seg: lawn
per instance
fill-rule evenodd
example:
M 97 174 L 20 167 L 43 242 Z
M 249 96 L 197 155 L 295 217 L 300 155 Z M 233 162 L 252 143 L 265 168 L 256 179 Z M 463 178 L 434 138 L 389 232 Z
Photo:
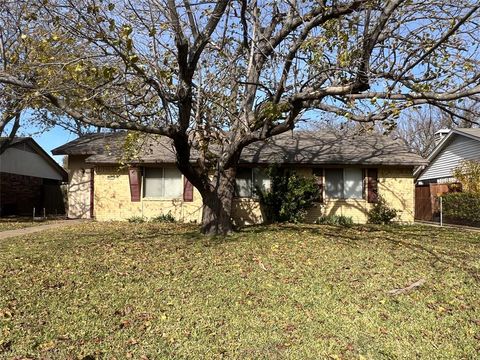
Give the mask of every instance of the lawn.
M 53 220 L 38 220 L 32 221 L 32 219 L 30 218 L 0 218 L 0 232 L 4 231 L 13 230 L 30 227 L 34 226 L 43 225 L 54 222 Z
M 480 351 L 480 233 L 428 227 L 381 227 L 357 226 L 349 229 L 325 226 L 274 226 L 249 228 L 226 239 L 207 239 L 200 237 L 195 226 L 167 224 L 88 223 L 0 241 L 0 358 L 91 359 L 227 358 L 300 359 L 469 359 L 478 358 Z M 397 296 L 389 294 L 390 290 L 404 287 L 420 279 L 425 279 L 424 285 Z

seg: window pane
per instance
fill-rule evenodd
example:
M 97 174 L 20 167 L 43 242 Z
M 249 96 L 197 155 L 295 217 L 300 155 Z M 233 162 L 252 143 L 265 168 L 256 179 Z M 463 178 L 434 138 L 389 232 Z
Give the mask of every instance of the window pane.
M 254 192 L 256 193 L 258 188 L 262 191 L 266 191 L 271 189 L 270 188 L 271 182 L 266 169 L 257 168 L 253 169 L 254 185 Z
M 325 169 L 325 191 L 326 197 L 331 198 L 343 198 L 343 169 Z
M 144 197 L 163 197 L 164 193 L 163 168 L 145 168 L 144 189 Z
M 182 178 L 181 172 L 176 168 L 164 168 L 164 198 L 172 199 L 175 198 L 181 198 L 183 193 Z
M 354 199 L 361 199 L 363 194 L 362 190 L 363 178 L 362 170 L 357 168 L 345 168 L 344 177 L 345 175 L 344 184 L 344 194 L 345 198 Z
M 244 168 L 242 169 L 238 169 L 237 172 L 235 191 L 235 195 L 239 197 L 251 197 L 252 195 L 252 169 L 248 168 Z

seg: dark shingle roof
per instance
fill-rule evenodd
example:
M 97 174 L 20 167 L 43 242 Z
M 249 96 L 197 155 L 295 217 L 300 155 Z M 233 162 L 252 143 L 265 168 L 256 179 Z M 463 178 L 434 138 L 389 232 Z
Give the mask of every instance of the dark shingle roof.
M 409 151 L 405 145 L 388 137 L 379 135 L 372 135 L 343 136 L 316 132 L 288 132 L 267 140 L 254 143 L 248 146 L 243 150 L 240 163 L 249 164 L 269 164 L 273 163 L 288 164 L 319 165 L 349 164 L 366 165 L 389 165 L 412 166 L 424 165 L 428 162 L 420 156 Z M 78 139 L 53 150 L 53 154 L 82 155 L 91 155 L 86 162 L 101 164 L 113 164 L 121 162 L 124 146 L 126 133 L 116 133 L 114 134 L 96 134 Z M 175 152 L 170 138 L 160 137 L 150 137 L 143 142 L 135 159 L 128 161 L 132 163 L 175 163 Z

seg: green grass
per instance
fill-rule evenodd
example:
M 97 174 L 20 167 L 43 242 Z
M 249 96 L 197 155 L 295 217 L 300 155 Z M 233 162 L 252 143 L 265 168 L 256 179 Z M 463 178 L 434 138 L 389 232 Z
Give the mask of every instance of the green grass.
M 79 225 L 0 241 L 0 358 L 116 358 L 151 359 L 168 358 L 335 359 L 478 359 L 480 347 L 480 233 L 428 227 L 382 227 L 356 226 L 348 229 L 329 226 L 276 226 L 251 228 L 225 239 L 205 239 L 198 235 L 196 227 L 171 224 L 86 223 Z M 395 296 L 389 295 L 388 290 L 404 287 L 419 279 L 426 279 L 425 284 L 409 293 Z

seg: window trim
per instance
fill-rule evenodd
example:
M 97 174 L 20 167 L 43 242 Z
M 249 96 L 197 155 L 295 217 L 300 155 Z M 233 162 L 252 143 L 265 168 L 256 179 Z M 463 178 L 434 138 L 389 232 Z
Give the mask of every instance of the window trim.
M 184 190 L 184 177 L 182 173 L 176 167 L 172 167 L 179 171 L 180 175 L 181 193 L 178 197 L 174 197 L 156 196 L 145 196 L 146 182 L 146 178 L 147 180 L 146 173 L 147 169 L 161 169 L 162 171 L 163 188 L 165 193 L 165 167 L 163 166 L 161 167 L 142 167 L 142 195 L 141 199 L 147 201 L 162 201 L 183 200 Z

